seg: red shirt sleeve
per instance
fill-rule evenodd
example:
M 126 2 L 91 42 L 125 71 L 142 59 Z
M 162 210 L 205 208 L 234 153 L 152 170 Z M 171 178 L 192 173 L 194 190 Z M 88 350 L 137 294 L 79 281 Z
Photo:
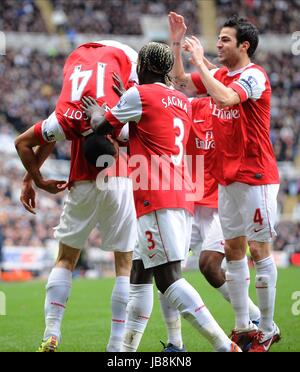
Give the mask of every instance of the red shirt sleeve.
M 126 124 L 121 122 L 110 112 L 112 111 L 110 111 L 105 114 L 105 119 L 114 127 L 115 131 L 118 129 L 120 129 Z
M 41 145 L 43 145 L 47 143 L 43 137 L 42 132 L 42 121 L 39 122 L 34 125 L 34 133 L 35 137 L 39 139 Z
M 126 89 L 127 90 L 132 87 L 136 85 L 137 84 L 133 81 L 129 81 L 127 84 Z
M 248 95 L 246 91 L 238 83 L 234 82 L 227 87 L 231 88 L 239 95 L 241 102 L 242 103 L 248 100 Z
M 196 72 L 192 73 L 191 74 L 191 78 L 194 84 L 197 89 L 197 93 L 199 94 L 203 94 L 207 93 L 207 90 L 202 81 L 199 74 Z

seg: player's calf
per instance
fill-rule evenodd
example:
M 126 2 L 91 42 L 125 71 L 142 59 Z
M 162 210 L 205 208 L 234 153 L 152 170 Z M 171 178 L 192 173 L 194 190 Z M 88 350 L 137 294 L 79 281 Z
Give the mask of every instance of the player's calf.
M 226 281 L 224 272 L 221 267 L 223 259 L 225 255 L 218 252 L 208 251 L 203 251 L 200 256 L 199 261 L 199 269 L 206 279 L 214 288 L 218 288 L 222 286 Z

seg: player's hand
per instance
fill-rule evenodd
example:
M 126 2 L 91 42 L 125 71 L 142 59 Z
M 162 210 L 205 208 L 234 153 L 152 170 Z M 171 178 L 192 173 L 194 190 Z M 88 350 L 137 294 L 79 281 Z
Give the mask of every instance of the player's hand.
M 171 40 L 172 42 L 181 43 L 181 42 L 185 35 L 187 28 L 185 24 L 184 17 L 174 12 L 170 12 L 168 16 L 169 23 L 169 27 Z
M 116 85 L 113 85 L 113 89 L 118 95 L 120 98 L 126 91 L 126 90 L 120 77 L 117 73 L 113 73 L 113 79 Z
M 82 108 L 86 115 L 86 116 L 90 118 L 96 114 L 100 116 L 104 116 L 105 112 L 106 103 L 101 106 L 99 106 L 97 102 L 93 97 L 89 96 L 84 96 L 82 99 L 82 103 L 83 103 L 80 107 Z
M 32 182 L 23 182 L 22 188 L 21 191 L 20 200 L 25 209 L 29 212 L 33 214 L 36 214 L 35 209 L 36 205 L 35 200 L 35 191 L 32 186 Z
M 192 37 L 186 37 L 183 45 L 183 49 L 191 54 L 190 61 L 192 64 L 196 65 L 203 62 L 204 58 L 204 50 L 199 39 L 198 39 L 194 36 L 190 36 Z
M 54 180 L 46 180 L 42 179 L 37 182 L 35 182 L 37 187 L 38 187 L 52 194 L 56 194 L 65 190 L 68 186 L 68 182 L 64 181 Z

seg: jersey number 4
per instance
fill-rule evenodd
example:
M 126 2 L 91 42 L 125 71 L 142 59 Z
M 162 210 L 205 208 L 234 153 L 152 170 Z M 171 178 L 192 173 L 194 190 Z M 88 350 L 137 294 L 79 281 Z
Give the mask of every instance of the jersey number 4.
M 259 223 L 261 226 L 263 223 L 263 219 L 262 217 L 260 208 L 257 208 L 255 211 L 253 222 L 255 223 Z
M 75 67 L 70 79 L 72 82 L 71 101 L 77 101 L 81 100 L 84 90 L 88 82 L 93 74 L 93 70 L 81 70 L 81 65 Z M 96 99 L 100 98 L 104 96 L 104 80 L 105 74 L 106 64 L 99 62 L 97 65 L 97 86 Z

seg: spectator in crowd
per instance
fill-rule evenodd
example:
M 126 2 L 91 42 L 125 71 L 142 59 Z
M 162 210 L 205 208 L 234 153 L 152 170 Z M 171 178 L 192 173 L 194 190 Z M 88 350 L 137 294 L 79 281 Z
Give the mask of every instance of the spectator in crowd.
M 198 11 L 198 4 L 197 0 L 117 0 L 112 1 L 102 0 L 50 0 L 53 8 L 52 20 L 59 33 L 68 33 L 72 30 L 77 33 L 104 34 L 121 35 L 119 34 L 142 35 L 141 19 L 143 15 L 154 15 L 159 16 L 173 11 L 184 15 L 190 28 L 188 34 L 199 34 L 197 17 Z M 216 0 L 217 10 L 217 28 L 221 26 L 226 18 L 235 13 L 241 16 L 245 16 L 259 27 L 261 33 L 271 33 L 290 34 L 298 29 L 298 16 L 300 9 L 300 3 L 296 0 L 272 0 L 268 1 L 258 0 Z M 0 20 L 0 30 L 26 32 L 48 32 L 41 14 L 34 0 L 1 0 L 0 5 L 0 13 L 5 15 Z
M 0 30 L 8 31 L 29 32 L 46 32 L 46 28 L 38 8 L 37 7 L 34 0 L 22 0 L 18 1 L 12 0 L 1 0 L 0 5 L 0 12 L 1 16 L 0 21 Z
M 241 16 L 245 16 L 259 28 L 261 34 L 266 33 L 274 33 L 287 34 L 292 33 L 298 29 L 300 5 L 299 1 L 295 0 L 271 0 L 267 1 L 259 0 L 217 0 L 217 20 L 218 26 L 222 25 L 225 19 L 236 13 Z

